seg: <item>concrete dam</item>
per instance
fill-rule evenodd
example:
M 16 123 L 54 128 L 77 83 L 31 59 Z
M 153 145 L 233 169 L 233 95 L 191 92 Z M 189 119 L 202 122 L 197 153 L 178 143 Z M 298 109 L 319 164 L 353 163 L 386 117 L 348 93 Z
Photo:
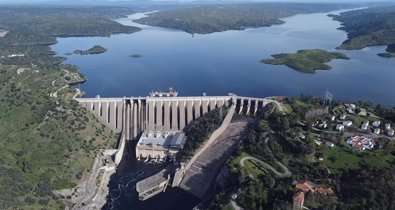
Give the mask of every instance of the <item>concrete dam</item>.
M 231 95 L 229 96 L 212 96 L 190 97 L 149 97 L 99 98 L 75 98 L 78 102 L 92 112 L 97 118 L 101 122 L 117 133 L 122 132 L 126 140 L 133 140 L 146 130 L 151 131 L 180 131 L 192 121 L 213 109 L 224 106 L 236 105 L 236 112 L 241 114 L 254 115 L 257 113 L 258 109 L 263 107 L 268 103 L 268 99 L 243 97 Z
M 229 107 L 234 106 L 236 113 L 247 115 L 255 115 L 259 109 L 274 101 L 269 99 L 261 98 L 243 97 L 231 94 L 227 96 L 189 96 L 185 97 L 171 96 L 124 97 L 122 98 L 75 98 L 79 103 L 93 113 L 99 121 L 117 133 L 121 133 L 121 138 L 115 158 L 115 163 L 118 164 L 121 162 L 126 141 L 136 139 L 144 132 L 174 132 L 181 131 L 190 123 L 204 114 L 216 108 L 225 106 Z
M 110 98 L 75 98 L 79 103 L 90 111 L 105 125 L 117 133 L 121 133 L 120 141 L 113 161 L 118 165 L 122 160 L 127 141 L 140 139 L 136 147 L 136 158 L 140 158 L 140 155 L 150 158 L 164 155 L 163 150 L 158 149 L 158 139 L 164 138 L 162 136 L 154 137 L 155 143 L 148 145 L 143 144 L 143 140 L 152 138 L 145 136 L 148 133 L 154 133 L 167 134 L 180 132 L 193 121 L 208 112 L 220 107 L 229 107 L 229 110 L 224 120 L 219 128 L 213 132 L 204 147 L 198 151 L 191 160 L 175 172 L 172 187 L 178 186 L 199 198 L 203 198 L 215 176 L 226 158 L 240 139 L 240 137 L 246 128 L 247 124 L 243 123 L 235 122 L 232 119 L 235 113 L 243 115 L 256 115 L 259 110 L 271 102 L 279 103 L 268 98 L 261 98 L 243 97 L 231 94 L 227 96 L 196 96 L 180 97 L 172 95 L 163 96 L 136 97 Z M 151 192 L 153 190 L 148 185 L 140 188 L 142 188 L 141 192 Z M 171 155 L 173 150 L 169 150 L 166 154 Z M 156 195 L 150 193 L 147 198 Z M 161 192 L 162 188 L 159 189 L 154 192 Z M 175 134 L 174 136 L 183 136 Z M 140 195 L 144 197 L 144 193 Z

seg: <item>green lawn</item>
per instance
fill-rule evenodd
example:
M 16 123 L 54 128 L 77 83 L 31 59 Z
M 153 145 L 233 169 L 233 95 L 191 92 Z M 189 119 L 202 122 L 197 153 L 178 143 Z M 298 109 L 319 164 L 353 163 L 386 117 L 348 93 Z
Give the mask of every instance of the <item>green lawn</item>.
M 324 156 L 323 164 L 327 166 L 330 169 L 331 173 L 339 173 L 345 169 L 355 169 L 359 168 L 362 164 L 366 164 L 375 167 L 385 167 L 391 165 L 395 160 L 395 156 L 389 152 L 384 150 L 385 151 L 379 151 L 375 150 L 371 151 L 366 150 L 361 152 L 354 149 L 347 145 L 341 146 L 335 146 L 333 149 L 325 145 L 321 145 L 317 150 L 322 152 Z
M 360 160 L 359 159 L 356 152 L 351 149 L 353 148 L 349 148 L 340 146 L 336 146 L 332 148 L 329 147 L 325 145 L 321 145 L 318 149 L 323 152 L 324 158 L 323 164 L 327 166 L 330 169 L 331 173 L 335 173 L 339 172 L 343 169 L 355 169 L 359 167 Z

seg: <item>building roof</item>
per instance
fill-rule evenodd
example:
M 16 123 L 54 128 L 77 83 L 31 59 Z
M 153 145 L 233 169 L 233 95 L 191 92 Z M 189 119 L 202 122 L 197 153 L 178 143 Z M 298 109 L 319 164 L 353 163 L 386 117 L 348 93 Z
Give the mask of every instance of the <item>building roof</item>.
M 381 121 L 374 121 L 372 125 L 376 127 L 378 127 L 381 123 Z
M 332 195 L 334 194 L 334 190 L 333 192 L 332 188 L 320 188 L 322 187 L 316 189 L 316 191 L 317 193 L 322 194 L 328 195 Z
M 303 192 L 296 192 L 293 197 L 293 199 L 297 201 L 302 202 L 304 201 L 304 197 L 305 197 Z
M 164 148 L 169 147 L 177 147 L 182 146 L 185 141 L 185 134 L 181 132 L 144 132 L 140 138 L 138 142 L 137 147 L 141 146 L 156 147 Z
M 311 182 L 306 181 L 304 182 L 300 182 L 296 184 L 295 188 L 300 190 L 305 191 L 314 190 L 312 189 L 316 186 L 315 184 Z
M 163 170 L 156 174 L 152 176 L 140 181 L 136 183 L 136 190 L 140 193 L 148 191 L 158 186 L 158 184 L 167 180 L 166 176 L 165 178 L 165 174 L 166 170 L 164 168 Z
M 372 149 L 374 147 L 374 143 L 373 140 L 362 136 L 357 136 L 359 135 L 352 137 L 347 140 L 347 143 L 353 146 L 354 148 L 362 150 L 367 149 Z
M 172 147 L 179 147 L 183 145 L 185 141 L 185 135 L 186 134 L 182 133 L 179 132 L 174 134 L 169 146 Z

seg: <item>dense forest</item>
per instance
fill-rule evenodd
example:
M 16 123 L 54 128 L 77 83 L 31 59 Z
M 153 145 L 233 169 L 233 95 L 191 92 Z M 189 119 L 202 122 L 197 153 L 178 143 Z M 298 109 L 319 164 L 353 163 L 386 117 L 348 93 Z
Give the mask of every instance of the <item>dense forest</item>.
M 348 35 L 348 39 L 338 48 L 343 49 L 352 50 L 361 49 L 368 46 L 379 45 L 389 45 L 395 43 L 395 6 L 388 6 L 384 7 L 376 7 L 365 9 L 346 12 L 339 15 L 331 15 L 334 19 L 340 21 L 343 26 L 339 29 L 345 30 Z
M 137 20 L 136 22 L 149 25 L 179 29 L 192 34 L 204 34 L 229 30 L 242 30 L 249 27 L 259 27 L 270 26 L 276 24 L 281 24 L 285 21 L 279 19 L 297 14 L 320 12 L 327 12 L 338 9 L 351 7 L 354 5 L 328 4 L 297 4 L 261 3 L 256 3 L 254 4 L 238 4 L 198 6 L 187 8 L 180 8 L 165 10 L 151 14 L 147 17 Z

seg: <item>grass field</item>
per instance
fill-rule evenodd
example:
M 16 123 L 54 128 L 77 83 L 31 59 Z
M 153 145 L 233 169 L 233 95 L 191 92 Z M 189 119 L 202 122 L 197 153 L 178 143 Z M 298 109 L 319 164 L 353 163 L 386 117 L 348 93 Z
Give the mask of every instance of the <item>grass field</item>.
M 375 167 L 381 167 L 390 166 L 395 159 L 395 158 L 392 154 L 385 150 L 383 151 L 364 151 L 360 152 L 346 145 L 342 145 L 331 148 L 325 145 L 321 145 L 317 150 L 322 152 L 324 156 L 323 164 L 327 166 L 330 169 L 331 173 L 339 173 L 346 169 L 358 169 L 361 165 L 366 164 Z

